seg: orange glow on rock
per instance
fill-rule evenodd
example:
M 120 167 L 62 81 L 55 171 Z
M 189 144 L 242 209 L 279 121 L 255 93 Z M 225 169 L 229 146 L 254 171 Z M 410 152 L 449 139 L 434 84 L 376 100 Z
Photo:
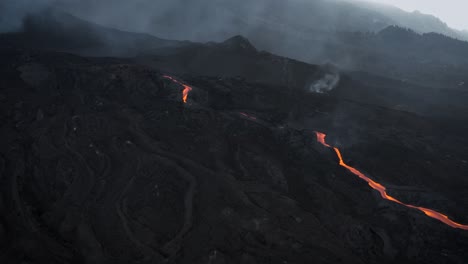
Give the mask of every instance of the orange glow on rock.
M 243 112 L 240 112 L 240 116 L 241 115 L 244 117 L 249 119 L 253 121 L 256 121 L 257 119 L 256 117 L 249 115 Z
M 170 76 L 166 75 L 165 75 L 162 77 L 170 80 L 175 83 L 180 85 L 184 87 L 182 94 L 182 101 L 185 103 L 187 103 L 188 96 L 190 92 L 191 90 L 192 92 L 192 87 L 191 87 L 188 85 L 184 84 L 181 82 Z
M 379 183 L 371 179 L 361 172 L 355 168 L 348 165 L 344 162 L 342 155 L 339 149 L 335 147 L 333 147 L 326 143 L 326 134 L 319 132 L 315 132 L 317 137 L 317 141 L 326 147 L 331 148 L 334 150 L 339 160 L 339 165 L 345 168 L 353 174 L 357 176 L 368 183 L 371 188 L 379 192 L 382 198 L 410 208 L 415 209 L 421 211 L 426 215 L 430 217 L 438 220 L 445 224 L 454 228 L 460 228 L 458 229 L 468 230 L 468 225 L 463 225 L 453 221 L 445 215 L 431 209 L 416 206 L 404 203 L 393 197 L 387 194 L 386 187 Z

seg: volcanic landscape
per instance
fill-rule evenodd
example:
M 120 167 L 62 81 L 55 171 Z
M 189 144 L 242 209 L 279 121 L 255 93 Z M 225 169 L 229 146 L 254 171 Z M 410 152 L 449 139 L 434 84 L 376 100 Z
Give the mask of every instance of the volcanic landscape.
M 109 29 L 60 12 L 27 19 L 25 31 L 0 34 L 0 263 L 289 263 L 468 263 L 468 88 L 440 89 L 380 76 L 370 72 L 345 70 L 330 64 L 315 65 L 259 50 L 247 37 L 234 36 L 220 42 L 205 43 L 165 40 L 151 36 Z M 123 42 L 106 42 L 89 35 L 90 30 Z M 74 30 L 60 30 L 59 23 L 73 25 Z

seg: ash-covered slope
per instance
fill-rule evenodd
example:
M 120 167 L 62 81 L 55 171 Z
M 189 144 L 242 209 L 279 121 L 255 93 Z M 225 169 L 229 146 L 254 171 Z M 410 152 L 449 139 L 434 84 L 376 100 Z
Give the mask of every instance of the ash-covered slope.
M 179 74 L 202 75 L 215 77 L 218 76 L 237 76 L 255 82 L 259 82 L 274 85 L 280 85 L 288 87 L 292 89 L 305 89 L 312 84 L 313 81 L 328 72 L 334 72 L 325 67 L 321 67 L 305 63 L 258 50 L 252 45 L 248 39 L 242 36 L 234 36 L 222 42 L 217 43 L 211 42 L 204 44 L 193 44 L 178 48 L 170 48 L 162 50 L 158 56 L 150 55 L 140 56 L 136 58 L 137 62 L 161 69 Z M 336 70 L 333 74 L 338 74 Z
M 182 86 L 164 78 L 159 71 L 116 59 L 85 58 L 59 53 L 2 50 L 0 77 L 1 122 L 0 131 L 0 262 L 8 263 L 278 263 L 442 263 L 449 259 L 453 263 L 463 263 L 467 260 L 468 235 L 465 231 L 452 228 L 419 212 L 383 200 L 363 182 L 339 166 L 333 152 L 315 141 L 314 130 L 330 133 L 328 142 L 341 148 L 348 164 L 357 167 L 388 187 L 391 194 L 406 202 L 435 209 L 462 223 L 468 223 L 466 191 L 467 156 L 466 127 L 451 121 L 439 122 L 407 113 L 340 99 L 332 95 L 315 94 L 299 89 L 291 95 L 285 87 L 244 81 L 238 78 L 188 77 L 181 81 L 191 86 L 188 103 L 182 103 Z
M 466 89 L 468 81 L 468 64 L 464 58 L 468 57 L 468 43 L 460 40 L 464 34 L 451 31 L 444 23 L 433 17 L 415 13 L 407 13 L 401 10 L 385 6 L 344 1 L 317 0 L 313 1 L 251 1 L 201 0 L 193 3 L 185 0 L 142 1 L 141 5 L 109 1 L 84 1 L 58 5 L 66 10 L 69 4 L 69 10 L 81 17 L 101 24 L 143 32 L 148 32 L 169 39 L 188 39 L 201 42 L 222 41 L 235 35 L 244 35 L 259 49 L 312 64 L 333 63 L 343 69 L 354 71 L 364 71 L 433 88 Z M 144 34 L 136 34 L 104 27 L 53 11 L 30 16 L 26 19 L 23 33 L 0 34 L 0 46 L 55 50 L 95 56 L 131 56 L 151 54 L 162 54 L 161 48 L 187 46 L 187 42 L 171 41 Z
M 163 0 L 158 2 L 164 7 L 156 15 L 146 14 L 151 18 L 147 30 L 159 36 L 171 39 L 189 39 L 200 42 L 213 41 L 222 41 L 234 35 L 242 35 L 248 38 L 258 49 L 313 64 L 333 63 L 343 68 L 371 72 L 384 76 L 439 88 L 457 88 L 460 83 L 468 83 L 467 70 L 468 45 L 463 34 L 450 29 L 447 25 L 435 17 L 416 13 L 408 13 L 396 8 L 375 4 L 325 0 L 307 1 L 231 1 L 220 0 L 216 1 L 198 1 L 192 4 L 182 0 L 168 2 Z M 79 14 L 120 28 L 125 26 L 119 21 L 113 21 L 105 16 L 100 18 L 98 7 L 94 14 Z M 409 27 L 411 38 L 402 38 Z
M 60 51 L 92 56 L 111 56 L 128 57 L 137 55 L 141 53 L 156 52 L 161 48 L 176 47 L 188 44 L 185 42 L 161 39 L 148 34 L 128 32 L 106 27 L 86 21 L 66 13 L 53 9 L 49 9 L 39 13 L 31 14 L 24 19 L 22 30 L 19 32 L 6 33 L 0 34 L 0 47 L 8 47 L 54 51 Z
M 99 56 L 138 57 L 147 64 L 172 71 L 198 74 L 231 76 L 238 75 L 256 80 L 267 81 L 287 86 L 310 86 L 307 76 L 316 71 L 302 61 L 318 64 L 332 63 L 350 71 L 363 71 L 393 79 L 412 83 L 432 89 L 448 89 L 452 91 L 466 90 L 468 79 L 467 71 L 468 63 L 464 58 L 468 56 L 468 43 L 437 34 L 431 33 L 421 35 L 411 30 L 392 26 L 375 33 L 354 33 L 339 31 L 334 33 L 305 29 L 299 32 L 284 29 L 284 21 L 272 28 L 263 28 L 265 20 L 254 21 L 247 31 L 225 31 L 223 35 L 230 39 L 223 45 L 222 41 L 218 43 L 210 42 L 206 44 L 166 40 L 145 34 L 126 32 L 97 25 L 59 11 L 49 11 L 29 16 L 24 20 L 23 32 L 0 34 L 0 47 L 10 47 L 41 50 L 69 52 L 82 55 Z M 240 37 L 230 38 L 238 32 L 243 32 L 249 40 Z M 273 55 L 273 53 L 296 59 L 292 60 Z M 173 30 L 179 34 L 185 31 Z M 266 71 L 260 74 L 258 68 Z M 175 17 L 182 17 L 183 12 Z M 173 21 L 176 25 L 181 21 Z M 190 16 L 184 20 L 190 20 Z M 266 50 L 272 53 L 262 52 Z
M 358 50 L 353 50 L 347 46 L 337 46 L 328 54 L 342 54 L 353 54 L 355 60 L 372 73 L 360 71 L 344 71 L 332 65 L 312 65 L 259 50 L 245 37 L 236 36 L 219 43 L 212 42 L 204 44 L 195 43 L 181 47 L 163 49 L 159 50 L 159 55 L 146 55 L 135 58 L 136 62 L 177 74 L 200 75 L 213 77 L 234 76 L 253 82 L 284 87 L 286 93 L 294 94 L 300 91 L 320 91 L 330 93 L 338 98 L 431 116 L 446 117 L 464 119 L 468 113 L 466 102 L 468 98 L 468 92 L 463 81 L 466 73 L 461 71 L 448 72 L 445 66 L 436 63 L 426 69 L 435 73 L 421 76 L 414 70 L 420 62 L 401 54 L 397 57 L 392 55 L 396 50 L 404 48 L 396 41 L 391 42 L 392 36 L 398 39 L 404 37 L 412 39 L 413 44 L 410 52 L 421 54 L 434 47 L 429 42 L 426 49 L 417 49 L 418 45 L 424 43 L 429 36 L 421 36 L 411 31 L 394 28 L 377 36 L 351 35 L 343 39 L 343 43 L 347 43 L 354 47 L 364 46 Z M 388 59 L 380 69 L 366 55 L 377 53 Z M 461 48 L 460 54 L 468 50 L 466 43 L 460 42 L 452 49 Z M 360 37 L 371 39 L 374 44 L 367 49 Z M 401 68 L 404 76 L 396 75 L 390 69 Z M 417 85 L 403 78 L 422 78 Z M 438 55 L 428 56 L 428 60 L 436 61 L 443 51 Z M 452 89 L 449 85 L 433 87 L 434 83 L 451 83 Z M 453 41 L 445 37 L 437 36 L 442 38 L 444 45 Z M 390 76 L 383 77 L 375 73 L 386 71 Z M 452 56 L 462 63 L 463 58 Z M 442 74 L 436 75 L 441 69 L 446 69 Z M 385 54 L 377 50 L 386 50 Z M 449 64 L 450 58 L 444 58 Z M 378 45 L 382 47 L 372 49 Z M 431 64 L 427 61 L 424 65 Z

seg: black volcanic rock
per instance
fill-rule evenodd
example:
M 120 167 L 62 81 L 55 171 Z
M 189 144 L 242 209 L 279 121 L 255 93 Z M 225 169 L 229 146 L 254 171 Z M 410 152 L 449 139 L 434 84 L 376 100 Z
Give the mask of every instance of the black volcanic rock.
M 259 51 L 245 38 L 241 36 L 236 36 L 219 43 L 194 44 L 185 46 L 180 48 L 170 48 L 162 50 L 160 55 L 153 55 L 137 56 L 136 61 L 149 66 L 178 74 L 201 75 L 214 77 L 219 76 L 238 76 L 252 82 L 264 83 L 265 84 L 287 87 L 290 92 L 293 90 L 304 90 L 311 84 L 313 80 L 324 74 L 325 69 L 317 65 L 313 65 L 283 57 L 263 51 Z
M 442 59 L 463 63 L 463 59 L 454 57 L 465 52 L 466 44 L 437 34 L 421 35 L 395 26 L 377 34 L 342 34 L 344 46 L 327 47 L 333 56 L 355 55 L 364 66 L 386 73 L 387 77 L 361 72 L 343 72 L 330 65 L 316 66 L 257 50 L 246 38 L 239 36 L 217 43 L 181 43 L 100 27 L 63 14 L 46 13 L 26 19 L 24 32 L 0 35 L 0 246 L 0 263 L 359 263 L 467 263 L 468 232 L 448 226 L 418 211 L 385 200 L 366 183 L 339 165 L 334 151 L 316 142 L 314 130 L 328 133 L 327 142 L 341 149 L 344 161 L 387 187 L 387 192 L 406 203 L 434 209 L 463 224 L 467 224 L 468 127 L 467 94 L 463 89 L 438 89 L 412 84 L 387 69 L 394 67 L 413 77 L 452 78 L 459 84 L 457 67 L 449 68 L 442 77 L 417 73 L 413 59 L 423 56 L 433 59 L 427 51 L 447 44 L 453 54 Z M 136 56 L 132 59 L 80 57 L 62 51 L 78 54 Z M 182 101 L 183 83 L 192 87 L 186 105 Z M 439 71 L 444 64 L 436 64 L 428 70 Z M 408 53 L 394 53 L 404 47 L 408 47 Z M 389 58 L 385 65 L 377 63 L 381 58 Z M 285 1 L 275 1 L 275 7 L 281 7 Z M 323 89 L 323 85 L 332 85 L 334 89 Z M 166 76 L 173 73 L 176 82 Z
M 163 77 L 159 71 L 124 60 L 105 58 L 85 58 L 67 54 L 8 50 L 2 49 L 0 71 L 0 147 L 0 259 L 2 263 L 281 263 L 443 263 L 448 258 L 454 263 L 464 263 L 467 258 L 468 233 L 449 227 L 416 211 L 385 201 L 364 182 L 337 165 L 335 154 L 315 141 L 314 130 L 329 133 L 328 142 L 341 148 L 346 162 L 351 163 L 388 187 L 390 193 L 407 202 L 436 209 L 466 224 L 467 149 L 466 126 L 455 121 L 425 118 L 408 113 L 342 99 L 332 94 L 324 95 L 298 90 L 292 94 L 284 87 L 246 81 L 242 78 L 189 76 L 182 81 L 192 86 L 187 105 L 181 102 L 182 87 Z
M 439 81 L 452 76 L 444 75 L 434 75 L 429 77 L 421 84 L 417 84 L 405 79 L 394 78 L 373 73 L 358 71 L 346 71 L 338 68 L 332 64 L 317 65 L 309 64 L 262 51 L 257 51 L 248 40 L 240 36 L 236 36 L 221 43 L 193 44 L 178 48 L 170 48 L 161 50 L 161 54 L 156 56 L 152 55 L 139 56 L 135 60 L 140 63 L 180 75 L 201 75 L 213 77 L 238 76 L 249 81 L 270 85 L 286 87 L 287 93 L 293 94 L 299 92 L 319 90 L 323 89 L 337 97 L 364 103 L 431 116 L 458 118 L 464 119 L 468 111 L 466 103 L 468 99 L 468 91 L 459 85 L 465 82 L 456 82 L 457 89 L 425 85 L 435 78 Z M 379 71 L 391 66 L 406 69 L 409 77 L 415 72 L 410 63 L 404 66 L 393 65 L 391 60 L 396 60 L 392 54 L 405 48 L 411 42 L 411 49 L 405 52 L 422 53 L 417 46 L 436 44 L 435 40 L 428 41 L 433 44 L 424 44 L 427 38 L 439 39 L 441 45 L 447 41 L 454 44 L 452 39 L 440 35 L 428 34 L 422 36 L 410 30 L 397 27 L 391 27 L 376 35 L 366 36 L 386 50 L 386 56 L 392 57 L 382 69 L 376 69 Z M 361 34 L 349 36 L 349 44 L 358 45 L 365 36 Z M 366 57 L 359 62 L 371 68 L 373 62 Z M 403 53 L 399 57 L 403 61 L 408 60 Z M 465 42 L 460 42 L 460 49 L 465 46 Z M 434 72 L 440 65 L 434 64 Z M 373 52 L 371 47 L 367 52 Z
M 248 39 L 242 36 L 238 35 L 228 39 L 225 41 L 219 44 L 222 47 L 232 50 L 237 51 L 242 50 L 252 52 L 257 52 L 256 48 L 252 45 Z

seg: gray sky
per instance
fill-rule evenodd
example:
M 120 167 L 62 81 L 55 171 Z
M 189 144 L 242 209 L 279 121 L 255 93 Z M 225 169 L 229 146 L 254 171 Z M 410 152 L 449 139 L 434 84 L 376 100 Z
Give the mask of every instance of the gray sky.
M 393 5 L 398 7 L 404 10 L 409 11 L 419 10 L 423 13 L 435 15 L 445 22 L 451 27 L 457 29 L 463 29 L 468 30 L 468 0 L 371 0 L 371 1 L 383 3 Z

